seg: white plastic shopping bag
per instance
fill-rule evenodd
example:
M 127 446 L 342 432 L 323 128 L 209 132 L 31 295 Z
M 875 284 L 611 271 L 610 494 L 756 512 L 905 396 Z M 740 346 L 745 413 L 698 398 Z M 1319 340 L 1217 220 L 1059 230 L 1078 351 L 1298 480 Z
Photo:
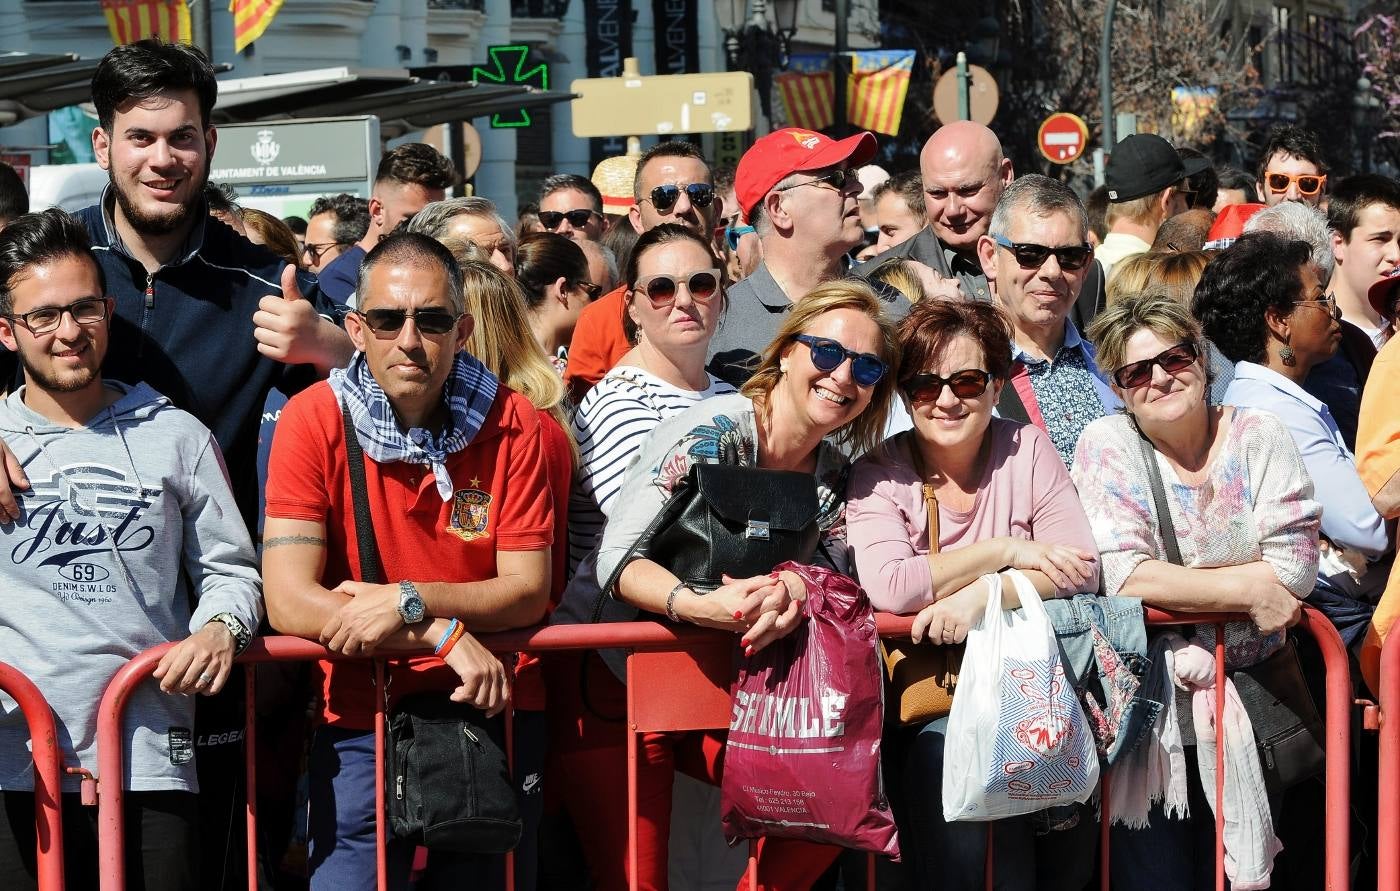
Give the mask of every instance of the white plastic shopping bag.
M 969 632 L 958 685 L 947 727 L 942 788 L 944 820 L 981 821 L 1032 813 L 1056 805 L 1086 801 L 1097 784 L 1099 767 L 1092 736 L 1070 680 L 1066 677 L 1054 631 L 1038 595 L 1021 572 L 1009 571 L 1023 607 L 1003 612 L 1001 574 L 983 576 L 991 591 L 983 617 Z

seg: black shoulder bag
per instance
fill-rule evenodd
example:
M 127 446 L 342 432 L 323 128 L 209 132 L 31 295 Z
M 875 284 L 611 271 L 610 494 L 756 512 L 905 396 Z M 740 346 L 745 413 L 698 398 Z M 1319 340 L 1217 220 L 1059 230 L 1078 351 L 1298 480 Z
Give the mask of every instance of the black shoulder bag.
M 1299 662 L 1295 641 L 1290 633 L 1276 653 L 1255 665 L 1233 670 L 1229 673 L 1249 717 L 1257 743 L 1266 784 L 1271 792 L 1281 791 L 1320 773 L 1325 765 L 1324 727 Z M 1149 477 L 1156 518 L 1169 563 L 1183 565 L 1178 543 L 1153 445 L 1139 429 L 1139 442 Z M 1189 723 L 1183 726 L 1183 742 L 1195 744 Z
M 612 592 L 623 570 L 632 560 L 646 558 L 665 567 L 694 590 L 703 593 L 719 588 L 725 573 L 732 578 L 746 578 L 771 572 L 773 567 L 788 560 L 810 563 L 820 541 L 819 506 L 814 475 L 808 473 L 765 469 L 734 464 L 695 463 L 656 516 L 625 555 L 601 589 L 602 597 Z
M 451 700 L 444 692 L 421 692 L 404 697 L 386 719 L 385 783 L 386 813 L 392 835 L 429 849 L 462 853 L 499 854 L 512 850 L 520 841 L 523 825 L 503 743 L 505 734 L 504 717 L 487 718 L 481 710 Z M 382 584 L 384 575 L 377 549 L 364 472 L 364 458 L 348 409 L 342 408 L 362 582 Z

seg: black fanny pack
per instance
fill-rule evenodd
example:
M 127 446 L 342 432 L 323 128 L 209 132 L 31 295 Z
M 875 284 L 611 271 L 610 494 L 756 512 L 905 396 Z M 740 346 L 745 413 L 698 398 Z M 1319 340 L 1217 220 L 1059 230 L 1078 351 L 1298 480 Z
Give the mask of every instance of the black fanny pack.
M 386 811 L 393 836 L 436 850 L 464 853 L 499 854 L 512 850 L 520 840 L 523 826 L 504 748 L 504 719 L 500 716 L 488 719 L 480 709 L 451 701 L 445 693 L 433 692 L 405 696 L 388 718 L 386 730 Z

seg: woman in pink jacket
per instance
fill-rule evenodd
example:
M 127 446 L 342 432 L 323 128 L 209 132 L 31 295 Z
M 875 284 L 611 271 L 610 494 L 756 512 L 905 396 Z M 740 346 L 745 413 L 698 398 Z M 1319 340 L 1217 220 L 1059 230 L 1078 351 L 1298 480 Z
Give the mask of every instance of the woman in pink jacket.
M 1043 599 L 1097 590 L 1100 576 L 1092 531 L 1068 474 L 1049 438 L 1040 429 L 992 416 L 1011 365 L 1010 326 L 998 307 L 987 303 L 928 300 L 918 304 L 900 324 L 901 360 L 897 384 L 913 418 L 913 430 L 895 435 L 854 465 L 848 487 L 848 536 L 858 576 L 877 610 L 916 615 L 913 640 L 945 645 L 960 644 L 983 613 L 988 592 L 981 576 L 1013 568 L 1023 571 Z M 919 728 L 903 760 L 904 776 L 889 786 L 903 789 L 906 805 L 896 812 L 919 887 L 984 888 L 986 823 L 945 823 L 940 810 L 945 717 Z M 1067 809 L 1052 822 L 1043 815 L 998 821 L 994 845 L 997 888 L 1082 888 L 1089 877 L 1094 842 L 1093 817 L 1084 809 Z M 936 514 L 938 548 L 930 548 L 930 510 Z M 1019 606 L 1012 584 L 1004 588 L 1007 609 Z

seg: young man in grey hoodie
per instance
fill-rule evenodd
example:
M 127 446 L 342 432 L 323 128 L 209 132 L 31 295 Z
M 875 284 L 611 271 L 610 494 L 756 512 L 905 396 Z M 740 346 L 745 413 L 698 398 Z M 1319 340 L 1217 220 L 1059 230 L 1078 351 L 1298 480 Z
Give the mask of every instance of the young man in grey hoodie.
M 250 539 L 231 492 L 221 454 L 208 429 L 143 383 L 134 387 L 101 379 L 113 305 L 81 222 L 57 209 L 20 217 L 0 234 L 0 341 L 20 359 L 26 383 L 0 403 L 0 434 L 33 485 L 18 495 L 21 516 L 0 526 L 0 654 L 35 682 L 54 710 L 66 765 L 96 770 L 95 736 L 98 701 L 110 677 L 133 656 L 160 643 L 181 641 L 159 661 L 156 684 L 142 685 L 128 703 L 125 722 L 128 888 L 181 889 L 196 887 L 198 848 L 192 694 L 211 695 L 223 687 L 236 653 L 247 646 L 263 615 L 260 583 Z M 27 729 L 13 702 L 4 696 L 0 721 L 0 888 L 34 887 L 33 791 Z M 97 888 L 95 813 L 79 805 L 75 777 L 63 787 L 67 888 Z

